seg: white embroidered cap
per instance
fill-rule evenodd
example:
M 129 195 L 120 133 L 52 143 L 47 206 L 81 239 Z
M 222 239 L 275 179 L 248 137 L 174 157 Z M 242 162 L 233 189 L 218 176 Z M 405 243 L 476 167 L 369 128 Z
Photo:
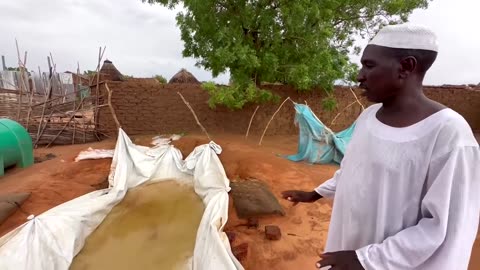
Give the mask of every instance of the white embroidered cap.
M 438 43 L 436 34 L 428 28 L 420 25 L 402 24 L 398 25 L 388 25 L 381 29 L 378 33 L 369 43 L 369 45 L 376 45 L 386 47 L 404 49 L 417 49 L 428 50 L 438 52 Z

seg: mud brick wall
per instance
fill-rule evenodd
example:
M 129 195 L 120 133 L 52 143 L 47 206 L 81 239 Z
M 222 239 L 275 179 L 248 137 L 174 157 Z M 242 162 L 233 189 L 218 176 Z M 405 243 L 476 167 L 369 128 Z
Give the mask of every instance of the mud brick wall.
M 257 105 L 249 105 L 239 111 L 232 111 L 223 107 L 218 107 L 213 110 L 208 107 L 208 95 L 199 85 L 189 84 L 161 84 L 151 79 L 134 79 L 122 82 L 108 82 L 109 87 L 112 91 L 112 103 L 123 129 L 129 134 L 159 134 L 189 132 L 201 132 L 189 110 L 182 101 L 177 92 L 181 93 L 194 109 L 200 121 L 210 133 L 224 133 L 245 134 L 251 117 Z M 352 94 L 348 88 L 338 87 L 334 92 L 338 105 L 333 112 L 323 111 L 321 101 L 324 96 L 323 91 L 299 92 L 287 86 L 279 85 L 270 85 L 265 87 L 279 94 L 282 100 L 288 97 L 299 103 L 307 103 L 322 121 L 335 131 L 341 130 L 349 126 L 361 112 L 361 107 L 356 104 L 345 110 L 343 109 L 355 100 Z M 450 107 L 464 116 L 474 130 L 480 131 L 480 90 L 452 86 L 450 87 L 425 87 L 426 94 L 433 99 Z M 267 135 L 276 135 L 297 134 L 298 130 L 294 123 L 295 111 L 291 102 L 286 102 L 269 127 Z M 280 104 L 263 104 L 258 110 L 251 126 L 250 134 L 261 134 L 267 123 Z M 114 135 L 116 128 L 108 107 L 101 107 L 99 114 L 99 124 L 104 133 Z M 333 125 L 332 120 L 340 112 L 342 112 Z M 362 90 L 355 90 L 358 96 Z M 362 100 L 366 106 L 371 105 Z

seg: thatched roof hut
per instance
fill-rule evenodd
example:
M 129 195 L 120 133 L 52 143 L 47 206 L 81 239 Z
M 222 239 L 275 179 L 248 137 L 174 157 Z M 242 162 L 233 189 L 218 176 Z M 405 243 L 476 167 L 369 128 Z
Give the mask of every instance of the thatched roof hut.
M 100 70 L 100 76 L 101 80 L 121 81 L 123 80 L 123 76 L 117 69 L 110 60 L 109 61 L 108 59 L 104 61 L 103 65 Z
M 185 83 L 200 84 L 200 82 L 189 72 L 186 69 L 182 69 L 170 79 L 169 83 Z

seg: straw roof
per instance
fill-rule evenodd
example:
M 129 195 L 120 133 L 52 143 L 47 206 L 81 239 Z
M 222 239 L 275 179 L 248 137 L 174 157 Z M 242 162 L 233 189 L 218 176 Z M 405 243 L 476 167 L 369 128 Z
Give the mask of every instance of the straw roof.
M 199 84 L 200 82 L 189 72 L 185 69 L 182 69 L 170 79 L 169 83 L 188 83 Z
M 123 77 L 123 76 L 117 69 L 110 60 L 105 60 L 102 67 L 101 66 L 100 73 L 101 77 L 99 77 L 103 80 L 120 81 L 121 81 Z

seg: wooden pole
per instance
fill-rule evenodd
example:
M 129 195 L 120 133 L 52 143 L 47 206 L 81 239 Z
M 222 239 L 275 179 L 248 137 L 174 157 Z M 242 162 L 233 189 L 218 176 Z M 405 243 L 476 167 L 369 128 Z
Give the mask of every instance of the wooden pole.
M 260 106 L 257 106 L 252 115 L 249 123 L 245 137 L 246 138 L 248 138 L 250 128 L 253 121 L 255 115 Z
M 76 86 L 75 81 L 74 79 L 73 81 L 73 95 L 74 93 L 73 102 L 73 108 L 77 107 L 76 106 L 77 91 L 76 90 L 79 84 L 78 81 Z M 74 126 L 72 140 L 72 144 L 75 144 L 76 126 L 77 126 L 76 118 L 74 116 Z M 77 60 L 77 80 L 80 80 L 80 74 L 79 76 L 80 71 L 79 64 Z M 83 110 L 81 110 L 82 112 L 82 120 L 83 118 Z M 72 74 L 72 78 L 73 80 L 73 76 Z
M 80 108 L 82 103 L 83 103 L 84 99 L 82 99 L 80 104 L 76 109 L 74 112 L 75 113 L 71 116 L 70 117 L 69 121 L 65 123 L 65 125 L 63 127 L 58 133 L 51 141 L 46 147 L 47 148 L 55 141 L 66 128 L 70 123 L 72 120 L 74 116 Z
M 108 84 L 105 83 L 105 86 L 108 93 L 108 97 L 107 99 L 108 101 L 108 105 L 110 109 L 112 116 L 113 117 L 117 127 L 117 129 L 118 131 L 121 127 L 111 101 L 112 95 L 112 91 L 109 89 Z
M 190 104 L 186 100 L 180 92 L 177 92 L 177 93 L 181 98 L 187 107 L 189 108 L 193 115 L 195 119 L 197 124 L 199 125 L 202 130 L 206 135 L 211 142 L 211 138 L 208 133 L 204 127 L 200 122 L 198 118 Z
M 357 101 L 362 108 L 362 112 L 365 108 L 363 104 L 362 104 L 355 93 L 351 87 L 349 88 L 354 97 L 355 97 L 356 101 L 356 103 Z
M 56 64 L 54 60 L 53 56 L 50 52 L 50 58 L 52 62 L 53 68 L 54 66 L 54 71 L 55 77 L 58 77 L 58 84 L 59 92 L 61 93 L 62 97 L 62 102 L 65 103 L 66 101 L 66 94 L 67 94 L 64 86 L 63 83 L 60 78 L 60 74 L 56 73 Z
M 100 73 L 100 68 L 101 62 L 103 58 L 106 48 L 106 46 L 105 45 L 102 52 L 102 47 L 99 47 L 99 52 L 97 65 L 96 72 L 97 79 L 96 82 L 96 96 L 94 113 L 94 117 L 95 131 L 97 128 L 98 115 L 99 111 L 98 109 L 99 101 L 99 93 Z M 100 140 L 97 134 L 96 135 L 99 141 Z
M 27 51 L 25 51 L 24 59 L 23 64 L 22 75 L 23 73 L 23 79 L 22 79 L 24 86 L 25 87 L 27 91 L 26 91 L 30 96 L 28 109 L 26 125 L 26 129 L 28 132 L 29 128 L 30 120 L 32 109 L 34 93 L 33 89 L 30 89 L 29 83 L 29 78 L 27 73 L 25 72 L 26 70 L 27 55 Z
M 290 100 L 290 97 L 287 97 L 281 104 L 278 108 L 274 113 L 271 118 L 267 124 L 261 137 L 258 145 L 261 145 L 262 142 L 268 128 L 271 122 L 275 116 L 280 110 L 287 100 Z
M 338 117 L 347 109 L 357 103 L 359 102 L 355 101 L 353 102 L 348 105 L 340 112 L 335 116 L 331 123 L 331 125 L 333 125 Z
M 48 99 L 50 99 L 53 93 L 53 88 L 52 90 L 53 84 L 52 85 L 53 72 L 53 68 L 51 64 L 51 60 L 50 57 L 47 57 L 47 59 L 49 70 L 49 76 L 48 80 L 49 84 L 48 86 L 49 90 L 48 92 L 49 94 Z
M 39 142 L 41 137 L 42 137 L 45 130 L 48 124 L 48 120 L 47 121 L 43 127 L 42 126 L 43 119 L 42 117 L 42 121 L 39 126 L 39 131 L 41 128 L 41 131 L 39 132 L 37 132 L 37 137 L 35 141 L 34 146 L 36 149 L 38 142 Z M 52 119 L 51 118 L 54 112 L 54 110 L 52 110 L 49 115 L 47 119 Z
M 22 96 L 23 94 L 22 89 L 22 85 L 20 85 L 19 90 L 18 106 L 17 113 L 17 121 L 20 122 L 21 107 L 22 103 Z M 18 44 L 18 42 L 16 38 L 15 40 L 17 52 L 18 61 L 19 61 L 18 65 L 21 71 L 21 61 L 19 49 Z
M 54 112 L 53 108 L 51 112 L 47 119 L 47 122 L 43 123 L 46 107 L 49 101 L 50 102 L 51 102 L 56 99 L 51 99 L 53 92 L 53 80 L 55 79 L 56 67 L 55 62 L 54 64 L 53 60 L 51 53 L 50 56 L 47 56 L 47 61 L 49 69 L 49 73 L 48 77 L 47 84 L 45 87 L 46 94 L 45 96 L 45 100 L 43 103 L 35 105 L 31 107 L 42 105 L 43 105 L 42 112 L 41 120 L 39 125 L 39 129 L 37 132 L 37 137 L 33 147 L 37 147 L 37 145 L 43 135 L 44 132 L 48 124 L 49 118 L 50 120 Z M 48 107 L 51 107 L 51 103 L 50 106 Z M 60 98 L 55 98 L 58 99 Z

